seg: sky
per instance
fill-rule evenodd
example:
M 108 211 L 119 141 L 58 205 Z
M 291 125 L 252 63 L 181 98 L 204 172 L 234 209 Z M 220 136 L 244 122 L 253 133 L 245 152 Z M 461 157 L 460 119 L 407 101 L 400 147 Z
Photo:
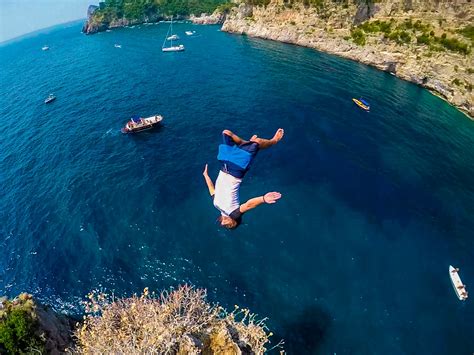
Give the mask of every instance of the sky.
M 87 14 L 87 9 L 90 4 L 97 4 L 99 0 L 0 0 L 0 42 L 8 40 L 36 30 L 79 19 L 85 18 Z

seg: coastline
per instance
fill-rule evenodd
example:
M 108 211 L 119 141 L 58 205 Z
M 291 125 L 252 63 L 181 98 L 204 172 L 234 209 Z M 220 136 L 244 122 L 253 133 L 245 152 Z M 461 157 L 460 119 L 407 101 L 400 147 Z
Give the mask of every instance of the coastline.
M 329 51 L 325 50 L 309 45 L 296 42 L 288 41 L 284 41 L 276 38 L 272 38 L 264 36 L 255 35 L 250 33 L 240 32 L 236 32 L 226 29 L 222 29 L 223 32 L 225 32 L 237 35 L 245 35 L 253 38 L 257 38 L 277 42 L 289 44 L 302 47 L 310 48 L 317 51 L 347 59 L 369 66 L 373 67 L 381 71 L 389 73 L 402 80 L 410 82 L 425 89 L 433 95 L 441 99 L 465 115 L 470 120 L 474 121 L 474 115 L 467 110 L 455 105 L 454 103 L 449 101 L 445 96 L 439 92 L 421 83 L 399 75 L 385 68 L 377 66 L 370 62 L 365 62 L 365 61 L 350 55 L 346 55 L 343 53 L 335 51 Z
M 322 20 L 319 13 L 315 10 L 302 7 L 289 9 L 276 2 L 265 7 L 242 4 L 228 15 L 222 27 L 222 31 L 302 46 L 355 61 L 390 73 L 403 80 L 411 82 L 426 89 L 431 93 L 441 98 L 474 121 L 474 111 L 472 87 L 473 80 L 472 69 L 472 54 L 464 55 L 457 53 L 446 52 L 428 53 L 426 49 L 420 46 L 410 45 L 405 46 L 387 42 L 380 38 L 373 38 L 362 46 L 356 44 L 347 37 L 351 34 L 349 22 L 353 20 L 349 15 L 351 8 L 345 13 L 336 15 L 338 19 Z M 466 83 L 466 89 L 462 87 Z

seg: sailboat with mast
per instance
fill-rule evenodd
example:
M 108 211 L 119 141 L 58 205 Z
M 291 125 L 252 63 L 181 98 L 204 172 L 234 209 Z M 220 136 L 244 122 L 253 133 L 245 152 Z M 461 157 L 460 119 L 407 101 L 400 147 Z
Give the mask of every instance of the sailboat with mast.
M 180 44 L 178 45 L 173 45 L 173 41 L 175 41 L 179 40 L 179 37 L 175 34 L 173 34 L 173 28 L 172 26 L 173 22 L 173 18 L 171 18 L 170 26 L 164 40 L 162 47 L 162 51 L 165 52 L 171 52 L 184 51 L 185 49 L 184 45 Z M 171 42 L 169 46 L 167 46 L 167 41 Z

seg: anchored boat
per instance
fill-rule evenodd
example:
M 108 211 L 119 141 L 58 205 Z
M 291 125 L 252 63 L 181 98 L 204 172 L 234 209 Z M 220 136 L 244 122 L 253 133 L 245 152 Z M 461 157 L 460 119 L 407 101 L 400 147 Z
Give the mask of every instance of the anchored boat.
M 57 98 L 52 94 L 50 94 L 44 101 L 45 104 L 47 104 L 55 100 Z
M 450 265 L 449 268 L 449 273 L 452 284 L 458 298 L 463 301 L 467 299 L 468 297 L 468 293 L 466 289 L 466 285 L 463 284 L 460 278 L 459 273 L 459 269 L 454 267 Z
M 121 132 L 125 134 L 138 132 L 146 130 L 151 129 L 159 125 L 164 118 L 160 115 L 157 115 L 146 118 L 142 118 L 138 116 L 132 117 L 130 121 L 121 129 Z
M 370 109 L 370 104 L 365 100 L 361 99 L 357 99 L 353 98 L 352 101 L 358 106 L 366 111 L 369 111 Z
M 172 27 L 173 21 L 171 18 L 170 26 L 164 40 L 162 47 L 162 51 L 165 52 L 175 52 L 184 51 L 185 49 L 184 45 L 180 44 L 181 45 L 173 45 L 173 41 L 175 41 L 179 39 L 179 37 L 175 34 L 173 34 L 173 29 Z M 166 41 L 170 41 L 170 45 L 166 46 Z

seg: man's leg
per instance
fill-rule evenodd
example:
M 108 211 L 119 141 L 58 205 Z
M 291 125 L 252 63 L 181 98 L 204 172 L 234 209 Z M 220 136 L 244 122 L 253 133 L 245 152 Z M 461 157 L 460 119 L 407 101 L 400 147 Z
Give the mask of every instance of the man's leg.
M 266 139 L 257 137 L 256 135 L 252 136 L 250 140 L 251 142 L 255 142 L 259 144 L 259 149 L 265 149 L 277 143 L 282 139 L 284 134 L 284 130 L 281 128 L 279 128 L 274 135 L 274 137 L 270 139 Z
M 238 136 L 229 130 L 225 130 L 221 133 L 223 133 L 225 143 L 228 144 L 228 143 L 225 136 L 229 137 L 235 144 L 240 145 L 246 143 L 248 143 L 249 142 L 242 139 Z

